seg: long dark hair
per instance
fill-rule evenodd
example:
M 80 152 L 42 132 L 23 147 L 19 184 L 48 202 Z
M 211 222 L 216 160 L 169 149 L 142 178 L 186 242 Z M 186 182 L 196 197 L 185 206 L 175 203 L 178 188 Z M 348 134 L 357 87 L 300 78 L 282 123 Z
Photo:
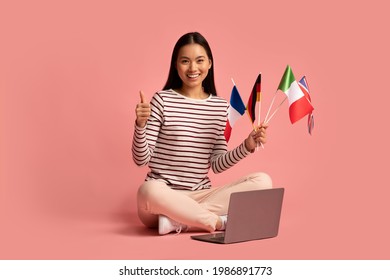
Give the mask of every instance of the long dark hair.
M 182 35 L 177 42 L 173 50 L 168 78 L 163 90 L 174 89 L 182 88 L 182 81 L 179 76 L 176 67 L 178 56 L 179 51 L 182 47 L 186 45 L 195 43 L 201 45 L 205 50 L 209 59 L 210 59 L 212 63 L 207 75 L 202 84 L 205 92 L 213 95 L 217 95 L 214 79 L 214 62 L 212 54 L 211 49 L 207 41 L 200 33 L 196 32 L 193 32 Z

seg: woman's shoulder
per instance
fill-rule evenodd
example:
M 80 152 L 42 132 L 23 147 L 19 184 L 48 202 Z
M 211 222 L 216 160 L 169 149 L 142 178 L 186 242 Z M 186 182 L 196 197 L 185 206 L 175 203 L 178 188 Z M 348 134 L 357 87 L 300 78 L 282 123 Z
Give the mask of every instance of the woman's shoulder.
M 164 90 L 160 90 L 155 93 L 164 94 L 173 94 L 174 92 L 174 90 L 172 89 L 162 89 Z
M 172 89 L 163 89 L 165 90 L 160 90 L 155 93 L 158 97 L 162 99 L 169 98 L 175 98 L 180 97 L 180 95 Z
M 170 96 L 168 95 L 173 95 L 174 93 L 175 92 L 171 89 L 166 89 L 168 90 L 160 90 L 155 93 L 155 95 L 166 96 L 166 95 Z
M 220 96 L 212 95 L 210 96 L 210 100 L 214 102 L 228 105 L 228 104 L 227 100 Z
M 162 90 L 156 91 L 153 95 L 152 99 L 161 101 L 165 100 L 167 97 L 171 97 L 175 95 L 173 91 L 173 90 L 168 89 L 170 90 Z

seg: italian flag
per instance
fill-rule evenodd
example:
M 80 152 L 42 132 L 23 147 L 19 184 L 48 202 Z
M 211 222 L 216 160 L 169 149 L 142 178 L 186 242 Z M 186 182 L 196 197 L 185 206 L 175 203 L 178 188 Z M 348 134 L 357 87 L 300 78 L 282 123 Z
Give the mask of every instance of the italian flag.
M 284 92 L 287 96 L 289 103 L 289 112 L 290 120 L 292 124 L 299 120 L 305 116 L 311 113 L 314 109 L 310 102 L 306 97 L 295 79 L 294 75 L 290 66 L 288 64 L 280 82 L 278 89 Z

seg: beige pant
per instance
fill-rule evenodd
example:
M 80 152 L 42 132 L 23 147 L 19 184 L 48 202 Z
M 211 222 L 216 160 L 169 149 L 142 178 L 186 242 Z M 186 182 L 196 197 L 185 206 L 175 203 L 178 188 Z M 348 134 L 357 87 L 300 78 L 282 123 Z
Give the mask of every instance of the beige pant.
M 138 201 L 138 214 L 141 221 L 148 227 L 157 227 L 158 223 L 158 215 L 164 215 L 191 228 L 199 228 L 210 232 L 215 231 L 218 216 L 227 214 L 228 206 L 231 193 L 254 190 L 272 188 L 272 180 L 266 173 L 253 173 L 238 180 L 230 184 L 219 187 L 195 191 L 181 190 L 174 190 L 169 187 L 163 182 L 156 180 L 146 181 L 139 188 L 137 197 Z

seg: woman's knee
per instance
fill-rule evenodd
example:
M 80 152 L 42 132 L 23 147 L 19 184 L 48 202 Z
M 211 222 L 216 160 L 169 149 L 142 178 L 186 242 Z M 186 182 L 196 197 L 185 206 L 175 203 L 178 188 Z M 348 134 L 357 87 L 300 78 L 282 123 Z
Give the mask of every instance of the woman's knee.
M 161 188 L 161 182 L 153 181 L 145 181 L 139 188 L 137 194 L 138 201 L 153 201 L 158 198 L 158 193 L 159 193 L 158 189 Z
M 158 182 L 152 181 L 145 181 L 139 188 L 137 194 L 137 201 L 138 215 L 142 223 L 148 227 L 152 228 L 156 227 L 158 219 L 158 215 L 154 213 L 154 206 L 158 200 L 158 189 L 161 188 Z
M 261 172 L 257 172 L 250 175 L 249 176 L 252 180 L 256 182 L 256 184 L 259 188 L 260 189 L 269 189 L 273 187 L 272 179 L 267 173 Z

